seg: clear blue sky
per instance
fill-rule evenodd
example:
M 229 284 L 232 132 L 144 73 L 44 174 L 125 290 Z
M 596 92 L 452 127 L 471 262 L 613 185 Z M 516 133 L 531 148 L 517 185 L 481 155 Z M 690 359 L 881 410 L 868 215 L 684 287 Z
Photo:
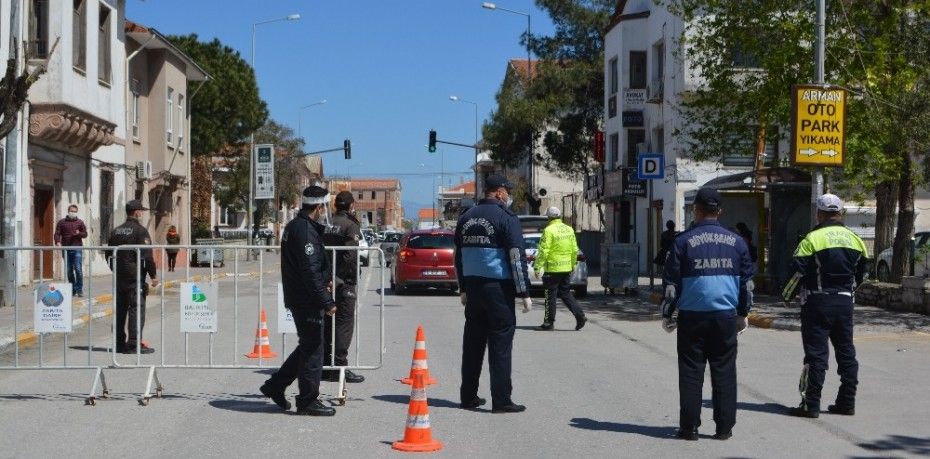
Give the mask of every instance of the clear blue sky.
M 344 138 L 353 139 L 353 159 L 347 162 L 340 153 L 325 155 L 325 174 L 384 177 L 386 173 L 423 174 L 402 176 L 403 200 L 428 206 L 432 199 L 432 184 L 439 181 L 440 155 L 426 152 L 428 129 L 437 129 L 440 139 L 471 144 L 474 138 L 474 108 L 470 104 L 449 101 L 450 94 L 478 103 L 479 124 L 495 109 L 495 96 L 510 58 L 526 58 L 519 39 L 526 26 L 525 16 L 483 9 L 479 0 L 362 0 L 338 1 L 254 0 L 128 0 L 126 17 L 167 34 L 197 33 L 204 41 L 215 37 L 239 51 L 247 61 L 250 57 L 250 24 L 299 12 L 301 20 L 259 25 L 256 43 L 256 66 L 261 95 L 268 103 L 272 118 L 297 129 L 299 107 L 327 98 L 328 104 L 304 110 L 302 129 L 309 151 L 340 147 Z M 472 150 L 442 145 L 445 173 L 457 172 L 446 180 L 457 184 L 460 176 L 471 178 Z M 505 0 L 496 3 L 501 7 L 533 14 L 533 33 L 549 33 L 554 29 L 547 15 L 536 8 L 532 0 Z

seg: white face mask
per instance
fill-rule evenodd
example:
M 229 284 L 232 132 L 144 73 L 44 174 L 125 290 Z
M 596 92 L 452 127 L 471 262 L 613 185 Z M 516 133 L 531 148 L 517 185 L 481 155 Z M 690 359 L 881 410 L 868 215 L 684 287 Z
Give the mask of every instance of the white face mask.
M 505 202 L 506 207 L 510 207 L 511 206 L 513 202 L 513 199 L 509 194 Z
M 67 216 L 72 219 L 76 219 L 78 215 L 77 212 L 68 212 Z

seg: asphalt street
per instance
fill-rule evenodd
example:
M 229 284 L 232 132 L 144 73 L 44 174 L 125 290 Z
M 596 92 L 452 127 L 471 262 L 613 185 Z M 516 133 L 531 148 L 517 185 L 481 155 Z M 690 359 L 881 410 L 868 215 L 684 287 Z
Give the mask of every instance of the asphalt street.
M 560 309 L 555 332 L 534 331 L 542 319 L 541 297 L 530 314 L 519 314 L 514 349 L 514 401 L 527 405 L 525 414 L 501 414 L 457 409 L 463 311 L 456 294 L 426 291 L 400 297 L 386 290 L 383 367 L 363 373 L 368 381 L 349 386 L 348 401 L 332 419 L 284 415 L 257 391 L 270 369 L 163 368 L 158 373 L 165 389 L 164 396 L 142 407 L 137 401 L 145 385 L 146 369 L 112 368 L 104 370 L 113 396 L 90 407 L 83 404 L 93 378 L 93 370 L 0 370 L 0 457 L 134 457 L 281 457 L 319 455 L 326 457 L 396 457 L 389 444 L 403 436 L 410 387 L 396 381 L 408 374 L 416 326 L 425 326 L 430 370 L 439 383 L 428 390 L 433 436 L 446 444 L 439 457 L 914 457 L 930 455 L 930 398 L 926 387 L 930 376 L 930 335 L 920 332 L 863 332 L 857 336 L 861 378 L 856 417 L 842 417 L 826 414 L 815 420 L 790 418 L 782 414 L 786 406 L 797 405 L 802 353 L 799 333 L 751 328 L 739 338 L 739 410 L 732 440 L 712 440 L 709 376 L 706 380 L 704 422 L 698 443 L 673 439 L 679 418 L 675 337 L 662 331 L 653 306 L 641 300 L 624 300 L 620 310 L 603 307 L 604 299 L 595 288 L 583 303 L 589 306 L 589 324 L 577 333 L 568 310 Z M 258 278 L 227 278 L 220 281 L 219 332 L 212 336 L 201 333 L 187 335 L 187 354 L 179 325 L 177 290 L 166 290 L 163 319 L 159 300 L 149 309 L 145 337 L 158 352 L 140 359 L 143 365 L 209 365 L 213 365 L 256 364 L 242 355 L 252 350 L 259 303 L 267 308 L 273 347 L 280 357 L 264 363 L 273 368 L 293 347 L 293 334 L 285 347 L 278 332 L 275 302 L 277 274 L 262 277 L 262 296 L 258 295 Z M 379 358 L 380 271 L 376 260 L 364 273 L 359 309 L 359 356 L 363 364 L 377 365 Z M 43 365 L 62 364 L 64 348 L 70 364 L 87 364 L 87 330 L 79 330 L 66 348 L 58 335 L 43 342 Z M 109 364 L 110 328 L 95 324 L 90 340 L 90 361 L 95 365 Z M 38 364 L 38 347 L 33 345 L 21 351 L 20 365 Z M 832 367 L 824 389 L 825 402 L 836 394 L 838 379 Z M 323 383 L 324 400 L 337 397 L 335 383 Z M 490 399 L 485 369 L 480 395 Z M 119 355 L 120 365 L 135 364 L 135 357 Z M 10 364 L 9 350 L 0 356 L 0 364 Z

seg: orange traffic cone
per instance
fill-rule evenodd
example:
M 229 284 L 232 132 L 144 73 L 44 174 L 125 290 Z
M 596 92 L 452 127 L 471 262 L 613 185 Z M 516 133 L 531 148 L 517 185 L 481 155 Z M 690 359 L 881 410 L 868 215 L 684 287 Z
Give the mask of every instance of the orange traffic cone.
M 253 351 L 245 356 L 249 358 L 256 359 L 260 358 L 265 359 L 275 358 L 277 355 L 271 348 L 267 323 L 266 313 L 263 306 L 260 311 L 260 318 L 259 325 L 256 331 L 255 340 Z
M 427 353 L 425 339 L 425 334 L 422 325 L 417 327 L 416 339 L 409 377 L 402 379 L 401 383 L 410 385 L 413 384 L 416 375 L 420 374 L 424 375 L 424 383 L 427 385 L 432 385 L 438 382 L 430 376 L 427 361 Z
M 443 443 L 433 439 L 429 417 L 424 374 L 417 374 L 414 378 L 411 393 L 405 430 L 403 439 L 392 443 L 392 449 L 407 452 L 429 452 L 438 451 L 443 448 Z

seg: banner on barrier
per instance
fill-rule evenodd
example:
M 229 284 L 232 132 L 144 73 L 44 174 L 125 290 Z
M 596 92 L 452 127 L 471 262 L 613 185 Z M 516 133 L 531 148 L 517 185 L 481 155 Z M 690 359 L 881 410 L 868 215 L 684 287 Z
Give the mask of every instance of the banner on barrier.
M 277 328 L 279 333 L 289 333 L 296 334 L 296 328 L 293 317 L 289 309 L 285 307 L 283 291 L 283 284 L 279 282 L 277 285 Z
M 180 332 L 217 332 L 217 313 L 216 308 L 218 297 L 218 284 L 214 282 L 203 282 L 199 283 L 189 282 L 182 282 L 180 290 L 180 307 L 181 311 Z
M 34 328 L 36 333 L 70 333 L 72 329 L 72 283 L 40 283 L 34 291 Z

